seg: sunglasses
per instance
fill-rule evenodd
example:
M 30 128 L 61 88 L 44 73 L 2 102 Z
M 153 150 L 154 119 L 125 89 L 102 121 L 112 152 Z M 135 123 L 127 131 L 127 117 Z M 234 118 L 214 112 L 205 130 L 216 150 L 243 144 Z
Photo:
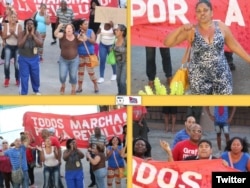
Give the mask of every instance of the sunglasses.
M 2 144 L 8 144 L 8 142 L 2 142 Z

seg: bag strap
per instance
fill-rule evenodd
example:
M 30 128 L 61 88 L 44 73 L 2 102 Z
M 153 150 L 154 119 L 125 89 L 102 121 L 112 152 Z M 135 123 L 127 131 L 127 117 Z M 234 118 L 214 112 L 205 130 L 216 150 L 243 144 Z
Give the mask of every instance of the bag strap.
M 90 57 L 90 54 L 87 46 L 84 40 L 83 43 L 88 54 Z
M 119 168 L 119 167 L 115 154 L 114 150 L 113 153 L 113 154 L 115 162 L 118 168 Z
M 230 152 L 228 152 L 228 154 L 230 165 L 233 169 L 234 167 L 234 166 L 232 161 Z
M 183 58 L 182 56 L 182 60 L 181 63 L 182 61 L 182 66 L 186 63 L 190 61 L 191 47 L 191 46 L 189 43 L 186 49 Z
M 195 35 L 195 30 L 191 30 L 188 37 L 188 45 L 185 51 L 184 55 L 182 59 L 182 68 L 184 64 L 190 61 L 191 49 L 191 45 L 194 39 Z

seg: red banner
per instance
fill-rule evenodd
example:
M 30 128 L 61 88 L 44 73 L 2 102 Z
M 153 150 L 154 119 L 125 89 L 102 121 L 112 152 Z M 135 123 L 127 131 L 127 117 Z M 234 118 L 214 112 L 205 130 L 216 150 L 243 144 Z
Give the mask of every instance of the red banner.
M 197 22 L 195 16 L 195 6 L 198 0 L 139 0 L 135 1 L 131 1 L 131 8 L 132 6 L 131 14 L 132 18 L 131 37 L 133 45 L 152 46 L 164 46 L 163 41 L 166 35 L 181 25 L 187 23 L 191 23 L 196 24 Z M 222 21 L 229 26 L 232 32 L 235 37 L 250 54 L 250 47 L 248 43 L 250 39 L 249 35 L 250 31 L 250 12 L 248 9 L 250 6 L 250 0 L 219 0 L 209 0 L 212 4 L 213 8 L 213 19 Z
M 152 160 L 146 161 L 139 158 L 133 157 L 133 188 L 161 188 L 165 187 L 170 188 L 184 187 L 187 188 L 211 188 L 212 180 L 212 171 L 221 172 L 237 172 L 239 171 L 230 167 L 227 167 L 222 164 L 222 159 L 204 160 L 180 161 L 176 162 L 156 161 Z
M 41 3 L 45 3 L 47 5 L 47 9 L 48 15 L 52 16 L 50 17 L 55 17 L 56 13 L 56 11 L 60 6 L 60 4 L 61 0 L 13 0 L 13 6 L 18 13 L 18 19 L 23 20 L 24 20 L 31 17 L 39 8 Z M 73 9 L 74 14 L 75 18 L 87 18 L 89 17 L 90 3 L 91 0 L 66 0 L 68 7 Z M 99 0 L 100 4 L 103 6 L 114 7 L 118 7 L 118 0 Z
M 36 144 L 40 145 L 40 140 L 39 133 L 42 129 L 47 128 L 54 127 L 56 131 L 55 130 L 55 134 L 58 138 L 61 135 L 63 135 L 65 139 L 72 138 L 77 139 L 78 147 L 83 148 L 88 148 L 88 142 L 90 135 L 94 134 L 94 127 L 99 126 L 103 135 L 104 135 L 109 139 L 114 136 L 119 136 L 122 140 L 123 127 L 126 123 L 127 119 L 127 112 L 125 107 L 121 109 L 115 110 L 108 112 L 103 112 L 91 114 L 81 115 L 73 115 L 75 116 L 67 115 L 62 115 L 47 113 L 30 112 L 26 112 L 23 117 L 23 126 L 25 127 L 25 131 L 27 131 L 34 136 L 37 142 Z

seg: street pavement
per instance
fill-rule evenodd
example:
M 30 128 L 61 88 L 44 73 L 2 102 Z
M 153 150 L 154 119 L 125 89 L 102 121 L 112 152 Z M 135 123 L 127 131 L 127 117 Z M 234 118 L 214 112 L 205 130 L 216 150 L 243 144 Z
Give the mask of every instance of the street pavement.
M 132 86 L 131 91 L 132 95 L 137 95 L 139 90 L 144 90 L 144 86 L 148 84 L 148 79 L 146 73 L 146 56 L 145 47 L 133 46 L 131 48 L 131 78 Z M 250 82 L 250 65 L 236 55 L 234 53 L 234 62 L 236 66 L 236 70 L 232 71 L 233 79 L 233 94 L 250 94 L 249 80 Z M 181 60 L 183 56 L 185 48 L 171 48 L 170 50 L 172 66 L 172 75 L 176 72 L 181 65 Z M 166 84 L 166 79 L 163 70 L 162 65 L 162 61 L 159 49 L 157 47 L 156 52 L 156 65 L 157 69 L 156 76 L 160 79 L 162 84 Z
M 82 159 L 83 168 L 84 172 L 84 187 L 87 188 L 90 183 L 91 183 L 89 169 L 89 163 L 86 159 L 86 154 L 87 150 L 85 149 L 83 150 L 82 150 L 85 156 L 84 159 Z M 43 186 L 43 168 L 38 168 L 37 166 L 34 170 L 35 178 L 35 184 L 37 187 L 38 188 L 42 188 Z M 64 177 L 61 177 L 62 182 L 65 188 L 67 187 L 66 184 L 64 176 L 65 176 L 65 163 L 62 159 L 61 171 L 61 175 Z M 124 177 L 121 182 L 121 188 L 126 188 L 126 180 Z M 95 185 L 94 187 L 96 187 Z M 69 186 L 68 188 L 70 188 Z
M 166 152 L 161 149 L 159 142 L 160 139 L 165 140 L 171 145 L 173 141 L 174 136 L 176 132 L 184 128 L 184 121 L 183 124 L 177 124 L 175 128 L 175 132 L 174 133 L 170 132 L 166 132 L 164 127 L 164 122 L 156 122 L 149 121 L 148 124 L 150 130 L 148 134 L 148 138 L 150 143 L 152 147 L 152 152 L 151 152 L 153 160 L 159 160 L 163 161 L 167 159 Z M 210 140 L 212 142 L 213 150 L 213 154 L 216 155 L 218 154 L 218 149 L 216 139 L 216 133 L 214 130 L 214 126 L 212 121 L 211 121 L 203 110 L 203 112 L 201 116 L 200 124 L 202 128 L 203 132 L 202 138 Z M 237 136 L 244 138 L 245 136 L 247 139 L 249 143 L 250 141 L 250 129 L 248 125 L 243 126 L 235 125 L 231 125 L 230 128 L 230 138 Z M 225 138 L 222 132 L 222 149 L 223 151 L 226 145 L 225 140 Z
M 44 44 L 44 61 L 40 65 L 40 91 L 42 95 L 60 95 L 60 89 L 61 85 L 59 79 L 59 69 L 58 60 L 60 55 L 60 51 L 58 41 L 56 45 L 51 45 L 52 40 L 51 33 L 51 27 L 47 25 L 47 35 Z M 117 85 L 116 81 L 110 81 L 112 74 L 112 70 L 111 66 L 106 64 L 105 74 L 104 76 L 105 82 L 98 84 L 99 88 L 99 93 L 94 93 L 94 86 L 88 75 L 86 69 L 85 72 L 83 86 L 83 92 L 76 95 L 116 95 L 118 91 L 117 90 Z M 14 64 L 11 64 L 10 67 L 11 72 L 10 75 L 10 83 L 9 87 L 5 88 L 3 84 L 4 84 L 4 66 L 3 63 L 0 67 L 0 95 L 18 95 L 19 93 L 18 87 L 15 85 L 14 68 Z M 70 76 L 67 76 L 65 95 L 70 95 L 71 91 L 71 87 L 68 81 Z M 98 80 L 99 76 L 99 66 L 95 68 L 95 74 Z M 29 83 L 29 95 L 33 94 L 32 89 Z M 24 25 L 21 23 L 22 27 Z

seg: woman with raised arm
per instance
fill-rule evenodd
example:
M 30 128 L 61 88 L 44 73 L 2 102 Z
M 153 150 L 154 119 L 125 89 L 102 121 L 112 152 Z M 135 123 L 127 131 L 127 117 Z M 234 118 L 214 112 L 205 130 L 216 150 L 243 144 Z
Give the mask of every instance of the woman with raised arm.
M 167 36 L 164 41 L 164 45 L 168 47 L 173 47 L 185 41 L 191 42 L 191 60 L 189 66 L 189 77 L 191 94 L 199 94 L 203 95 L 208 94 L 221 94 L 228 95 L 232 94 L 233 87 L 232 80 L 232 75 L 224 54 L 224 44 L 228 46 L 231 51 L 235 53 L 243 59 L 249 63 L 250 63 L 250 57 L 236 39 L 235 39 L 230 30 L 223 22 L 219 21 L 212 21 L 213 13 L 212 6 L 210 2 L 206 0 L 200 0 L 196 5 L 195 9 L 198 22 L 197 24 L 186 24 L 178 28 Z

